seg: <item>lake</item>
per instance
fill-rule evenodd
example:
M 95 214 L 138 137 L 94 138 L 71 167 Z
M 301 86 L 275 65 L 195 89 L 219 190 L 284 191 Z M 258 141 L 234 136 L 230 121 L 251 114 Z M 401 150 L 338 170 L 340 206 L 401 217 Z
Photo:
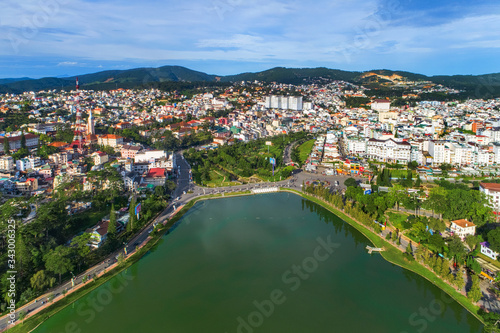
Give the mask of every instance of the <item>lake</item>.
M 35 333 L 120 332 L 233 332 L 242 333 L 265 332 L 396 332 L 400 333 L 423 332 L 481 332 L 482 324 L 471 314 L 431 283 L 417 275 L 385 261 L 379 254 L 368 254 L 364 246 L 372 244 L 361 233 L 325 209 L 296 195 L 288 193 L 269 194 L 230 198 L 199 202 L 181 219 L 182 223 L 173 231 L 164 237 L 158 246 L 126 271 L 55 315 L 37 329 Z

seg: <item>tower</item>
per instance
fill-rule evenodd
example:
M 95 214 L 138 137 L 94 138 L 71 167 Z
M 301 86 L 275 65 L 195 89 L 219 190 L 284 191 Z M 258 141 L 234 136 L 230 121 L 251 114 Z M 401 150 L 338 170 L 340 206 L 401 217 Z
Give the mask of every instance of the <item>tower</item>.
M 82 149 L 83 143 L 84 138 L 82 134 L 83 133 L 85 132 L 85 125 L 82 120 L 81 114 L 81 110 L 79 106 L 79 82 L 77 77 L 76 80 L 76 93 L 75 100 L 76 116 L 76 120 L 74 130 L 74 136 L 73 141 L 78 143 L 78 148 L 81 152 Z
M 92 110 L 90 110 L 88 119 L 87 134 L 90 135 L 94 135 L 95 133 L 94 121 L 92 113 Z

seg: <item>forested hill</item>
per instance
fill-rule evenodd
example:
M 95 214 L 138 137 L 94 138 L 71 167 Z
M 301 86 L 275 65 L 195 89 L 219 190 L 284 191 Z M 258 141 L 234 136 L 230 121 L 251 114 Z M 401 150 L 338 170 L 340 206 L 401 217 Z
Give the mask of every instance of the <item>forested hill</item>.
M 427 76 L 408 72 L 383 69 L 362 72 L 331 69 L 323 67 L 313 68 L 290 68 L 278 67 L 259 72 L 224 76 L 211 75 L 179 66 L 165 66 L 156 68 L 139 68 L 127 70 L 111 70 L 91 74 L 79 75 L 80 89 L 92 89 L 96 90 L 122 88 L 136 88 L 159 87 L 158 83 L 175 82 L 221 82 L 225 83 L 247 81 L 274 82 L 288 84 L 296 84 L 323 83 L 338 80 L 350 82 L 354 84 L 363 85 L 375 91 L 399 90 L 410 82 L 437 84 L 462 91 L 458 98 L 487 98 L 500 97 L 500 73 L 480 75 Z M 52 77 L 37 79 L 22 78 L 16 79 L 0 79 L 0 93 L 21 93 L 25 91 L 35 91 L 53 89 L 74 89 L 76 76 L 72 77 L 58 78 Z

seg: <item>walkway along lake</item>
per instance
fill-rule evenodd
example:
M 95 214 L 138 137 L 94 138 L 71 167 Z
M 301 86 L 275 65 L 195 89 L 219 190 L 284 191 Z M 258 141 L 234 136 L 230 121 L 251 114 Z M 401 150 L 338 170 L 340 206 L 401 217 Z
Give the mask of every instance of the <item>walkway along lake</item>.
M 198 202 L 182 219 L 182 223 L 172 232 L 165 236 L 158 247 L 126 271 L 49 319 L 37 329 L 36 333 L 118 332 L 122 333 L 141 332 L 235 332 L 242 333 L 265 332 L 406 332 L 481 332 L 482 325 L 477 319 L 438 288 L 420 276 L 387 262 L 378 254 L 369 255 L 364 247 L 372 244 L 355 229 L 327 210 L 294 194 L 286 193 L 275 193 Z

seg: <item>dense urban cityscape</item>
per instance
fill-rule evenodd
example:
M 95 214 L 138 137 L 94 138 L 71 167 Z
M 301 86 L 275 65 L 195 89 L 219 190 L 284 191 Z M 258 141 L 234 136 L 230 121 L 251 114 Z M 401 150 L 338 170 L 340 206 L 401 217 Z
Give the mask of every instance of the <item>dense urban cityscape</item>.
M 420 262 L 473 303 L 490 313 L 500 312 L 498 281 L 500 242 L 500 228 L 496 228 L 496 215 L 500 209 L 499 165 L 500 161 L 500 99 L 452 99 L 459 91 L 427 82 L 404 82 L 414 93 L 396 107 L 391 99 L 366 96 L 364 87 L 343 81 L 298 85 L 243 81 L 231 85 L 197 88 L 184 92 L 155 89 L 117 89 L 106 91 L 80 90 L 72 90 L 53 90 L 0 95 L 1 127 L 0 188 L 2 195 L 2 227 L 6 230 L 12 217 L 19 221 L 16 240 L 18 269 L 25 277 L 18 282 L 18 305 L 30 304 L 25 310 L 16 312 L 20 319 L 79 284 L 86 283 L 106 271 L 101 265 L 122 264 L 128 256 L 146 244 L 151 232 L 160 234 L 170 217 L 190 200 L 205 195 L 264 193 L 293 188 L 326 200 L 398 247 L 409 257 Z M 418 96 L 429 91 L 438 91 L 450 96 L 450 101 L 421 101 Z M 62 277 L 71 278 L 71 287 L 62 284 Z M 2 311 L 7 310 L 8 298 L 4 298 Z M 97 273 L 81 275 L 85 268 Z M 10 243 L 3 237 L 3 248 Z

